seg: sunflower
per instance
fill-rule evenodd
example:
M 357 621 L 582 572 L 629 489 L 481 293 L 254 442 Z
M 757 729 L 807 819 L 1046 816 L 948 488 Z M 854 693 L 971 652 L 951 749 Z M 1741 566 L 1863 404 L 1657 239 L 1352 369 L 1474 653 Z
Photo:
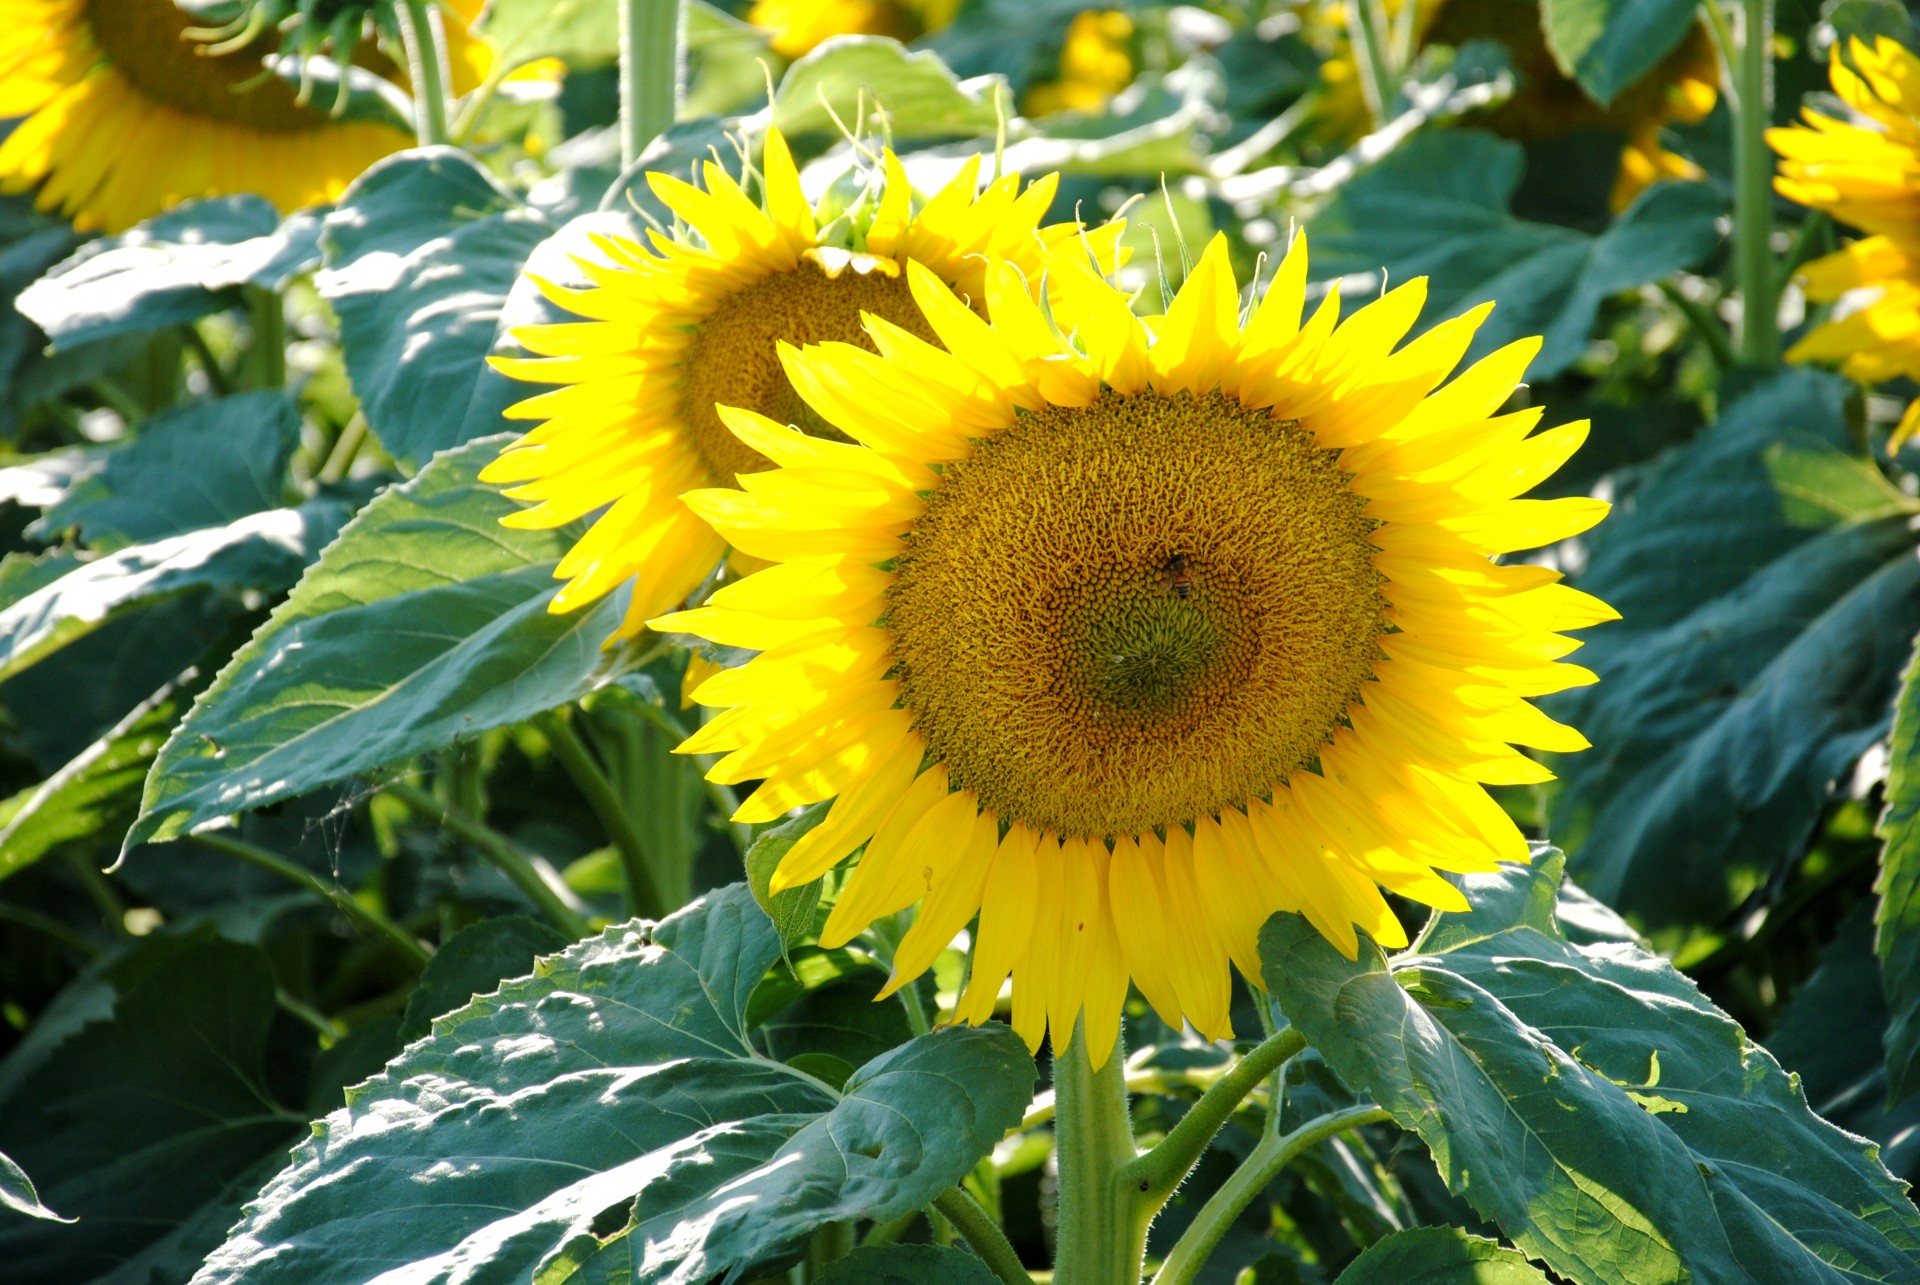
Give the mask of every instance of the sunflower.
M 1830 72 L 1833 89 L 1861 116 L 1861 123 L 1844 122 L 1808 109 L 1804 125 L 1770 130 L 1767 139 L 1783 160 L 1775 188 L 1783 195 L 1869 235 L 1800 269 L 1805 294 L 1816 302 L 1833 302 L 1857 290 L 1866 294 L 1860 307 L 1817 327 L 1789 349 L 1788 360 L 1838 362 L 1848 376 L 1866 384 L 1903 376 L 1920 380 L 1920 58 L 1884 35 L 1871 48 L 1856 38 L 1848 50 L 1852 68 L 1834 51 Z M 1906 410 L 1888 446 L 1895 451 L 1920 425 L 1920 399 Z
M 263 45 L 214 56 L 182 35 L 196 21 L 168 0 L 0 0 L 0 118 L 27 116 L 0 147 L 0 191 L 17 192 L 41 183 L 40 208 L 60 208 L 81 230 L 119 231 L 187 198 L 242 192 L 259 193 L 284 211 L 334 198 L 373 161 L 410 144 L 408 135 L 377 123 L 333 121 L 321 107 L 300 106 L 294 89 L 262 69 Z
M 875 352 L 844 343 L 781 351 L 809 410 L 854 440 L 824 441 L 746 409 L 721 412 L 742 443 L 779 466 L 684 498 L 737 548 L 777 563 L 654 625 L 760 653 L 694 692 L 721 712 L 679 748 L 724 755 L 709 775 L 722 782 L 762 781 L 735 819 L 760 822 L 830 797 L 835 802 L 778 866 L 775 890 L 807 884 L 865 845 L 824 929 L 823 945 L 844 944 L 876 918 L 920 905 L 895 957 L 891 990 L 919 974 L 978 915 L 960 1019 L 982 1022 L 1011 974 L 1013 1023 L 1031 1046 L 1083 1023 L 1095 1065 L 1112 1049 L 1129 978 L 1166 1021 L 1227 1037 L 1231 965 L 1258 986 L 1257 930 L 1274 910 L 1298 911 L 1351 958 L 1361 928 L 1385 946 L 1407 941 L 1380 888 L 1451 911 L 1466 903 L 1437 870 L 1473 872 L 1528 858 L 1527 844 L 1481 785 L 1550 779 L 1512 744 L 1572 752 L 1587 742 L 1526 702 L 1594 679 L 1558 659 L 1579 645 L 1558 632 L 1615 616 L 1544 567 L 1491 560 L 1586 530 L 1608 507 L 1591 499 L 1517 500 L 1580 446 L 1584 423 L 1532 435 L 1540 408 L 1500 414 L 1539 341 L 1509 344 L 1441 387 L 1487 313 L 1483 307 L 1393 351 L 1424 305 L 1424 280 L 1399 287 L 1337 326 L 1337 293 L 1302 324 L 1307 245 L 1297 238 L 1259 309 L 1243 327 L 1223 237 L 1214 239 L 1163 318 L 1137 321 L 1122 294 L 1090 272 L 1065 269 L 1044 312 L 1015 265 L 995 264 L 986 280 L 990 325 L 923 267 L 909 265 L 909 283 L 938 344 L 876 317 L 866 324 Z
M 962 0 L 754 0 L 747 21 L 774 32 L 771 47 L 786 58 L 798 58 L 832 36 L 852 34 L 879 35 L 909 41 L 950 26 Z
M 1134 67 L 1129 47 L 1135 29 L 1131 20 L 1124 12 L 1112 10 L 1082 10 L 1069 22 L 1059 60 L 1057 79 L 1033 85 L 1026 94 L 1025 114 L 1036 117 L 1068 110 L 1090 112 L 1102 110 L 1111 99 L 1132 82 Z
M 824 245 L 785 141 L 773 130 L 766 142 L 763 211 L 719 165 L 705 166 L 706 191 L 666 175 L 648 175 L 653 193 L 701 235 L 702 246 L 655 234 L 653 253 L 616 236 L 595 240 L 609 263 L 581 263 L 595 286 L 579 291 L 538 283 L 550 300 L 587 321 L 521 328 L 514 338 L 540 358 L 495 360 L 495 366 L 513 377 L 566 385 L 510 407 L 508 416 L 544 421 L 481 473 L 485 481 L 516 484 L 508 494 L 537 504 L 508 518 L 513 527 L 553 528 L 610 505 L 556 569 L 568 582 L 551 605 L 556 613 L 575 609 L 631 579 L 635 585 L 630 611 L 617 637 L 630 637 L 700 584 L 725 550 L 725 543 L 676 498 L 688 488 L 724 484 L 768 466 L 765 457 L 727 431 L 714 411 L 716 403 L 748 407 L 821 433 L 832 431 L 793 393 L 775 344 L 839 340 L 864 342 L 863 313 L 931 339 L 902 271 L 914 261 L 974 299 L 982 299 L 986 261 L 1005 258 L 1039 279 L 1051 257 L 1064 251 L 1114 259 L 1121 227 L 1114 223 L 1084 234 L 1078 224 L 1040 226 L 1058 183 L 1052 175 L 1021 189 L 1017 176 L 1005 176 L 978 193 L 978 156 L 915 213 L 905 172 L 891 151 L 884 154 L 885 187 L 859 249 Z
M 1603 108 L 1561 70 L 1545 40 L 1538 0 L 1419 0 L 1414 16 L 1416 44 L 1460 46 L 1474 39 L 1492 39 L 1507 47 L 1519 84 L 1512 98 L 1479 118 L 1496 135 L 1522 142 L 1538 142 L 1597 128 L 1626 136 L 1609 202 L 1616 213 L 1625 209 L 1645 189 L 1661 179 L 1697 181 L 1705 174 L 1696 164 L 1662 146 L 1661 133 L 1672 123 L 1696 123 L 1710 113 L 1718 97 L 1719 65 L 1709 34 L 1698 22 L 1660 63 L 1623 90 Z M 1366 120 L 1353 53 L 1342 22 L 1337 25 L 1324 17 L 1316 26 L 1331 56 L 1322 68 L 1324 104 L 1322 113 L 1340 137 L 1351 140 L 1364 131 Z M 1388 0 L 1388 8 L 1395 18 L 1406 0 Z

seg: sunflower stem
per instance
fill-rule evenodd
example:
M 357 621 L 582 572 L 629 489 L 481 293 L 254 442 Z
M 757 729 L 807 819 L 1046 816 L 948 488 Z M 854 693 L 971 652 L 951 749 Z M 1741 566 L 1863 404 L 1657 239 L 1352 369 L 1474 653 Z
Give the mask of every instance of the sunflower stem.
M 270 290 L 256 288 L 248 290 L 249 318 L 251 333 L 248 361 L 257 387 L 270 390 L 284 387 L 286 380 L 286 330 L 283 300 L 280 295 Z
M 328 901 L 347 919 L 387 942 L 417 968 L 427 963 L 428 953 L 412 935 L 390 919 L 360 902 L 339 885 L 329 883 L 305 868 L 271 851 L 219 832 L 201 832 L 188 836 L 202 846 L 255 866 L 316 894 Z
M 934 1207 L 949 1220 L 980 1258 L 1005 1285 L 1032 1285 L 1032 1280 L 1002 1229 L 973 1196 L 962 1188 L 952 1186 L 935 1198 Z
M 1347 0 L 1344 7 L 1350 46 L 1357 46 L 1359 55 L 1355 60 L 1364 97 L 1373 127 L 1384 124 L 1397 91 L 1397 80 L 1390 66 L 1386 41 L 1382 34 L 1378 0 Z
M 1214 1083 L 1160 1143 L 1125 1166 L 1120 1176 L 1144 1204 L 1156 1212 L 1174 1192 L 1239 1105 L 1271 1075 L 1306 1046 L 1307 1040 L 1296 1028 L 1284 1028 L 1241 1057 L 1228 1073 Z
M 1056 1106 L 1055 1135 L 1059 1182 L 1058 1240 L 1054 1279 L 1065 1285 L 1138 1285 L 1143 1270 L 1146 1234 L 1153 1208 L 1139 1198 L 1138 1179 L 1129 1181 L 1126 1173 L 1137 1157 L 1131 1124 L 1121 1048 L 1116 1046 L 1098 1071 L 1091 1066 L 1082 1028 L 1078 1026 L 1069 1044 L 1056 1051 L 1053 1067 Z
M 620 108 L 620 140 L 623 167 L 633 165 L 649 142 L 673 125 L 681 98 L 683 78 L 683 24 L 681 0 L 619 0 Z
M 511 880 L 562 931 L 575 941 L 588 936 L 590 929 L 584 916 L 569 901 L 571 895 L 554 875 L 550 880 L 529 855 L 489 826 L 446 804 L 410 781 L 393 780 L 381 787 L 382 792 L 394 797 L 415 812 L 432 819 L 467 842 Z
M 1742 300 L 1739 355 L 1743 363 L 1772 367 L 1779 359 L 1776 270 L 1771 248 L 1773 225 L 1773 158 L 1765 137 L 1772 122 L 1772 66 L 1773 0 L 1738 0 L 1742 19 L 1737 38 L 1715 0 L 1703 6 L 1734 87 L 1731 104 L 1734 126 L 1735 214 L 1735 270 Z
M 449 143 L 447 108 L 449 93 L 442 54 L 444 41 L 437 25 L 438 19 L 428 0 L 402 0 L 395 12 L 408 62 L 409 79 L 413 99 L 417 142 L 423 147 Z
M 1389 1111 L 1367 1104 L 1324 1115 L 1287 1134 L 1265 1136 L 1235 1173 L 1213 1194 L 1169 1252 L 1151 1285 L 1190 1285 L 1213 1250 L 1247 1206 L 1301 1153 L 1342 1132 L 1391 1119 Z
M 643 842 L 633 818 L 606 773 L 563 714 L 555 710 L 537 721 L 566 772 L 586 799 L 619 853 L 631 913 L 655 920 L 665 917 L 669 909 L 662 895 Z

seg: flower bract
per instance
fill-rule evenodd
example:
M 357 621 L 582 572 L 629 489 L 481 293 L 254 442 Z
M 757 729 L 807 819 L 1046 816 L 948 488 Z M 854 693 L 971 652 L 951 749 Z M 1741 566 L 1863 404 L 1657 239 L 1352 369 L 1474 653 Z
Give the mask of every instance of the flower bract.
M 83 230 L 119 231 L 187 198 L 245 192 L 259 193 L 284 211 L 334 198 L 374 160 L 409 145 L 409 136 L 381 123 L 333 120 L 319 102 L 302 106 L 295 89 L 262 67 L 267 42 L 213 55 L 184 34 L 196 21 L 168 0 L 0 0 L 0 118 L 27 116 L 0 145 L 0 190 L 21 191 L 40 183 L 40 207 L 61 210 Z
M 1258 985 L 1257 930 L 1274 911 L 1299 911 L 1351 958 L 1361 929 L 1386 946 L 1407 940 L 1381 888 L 1445 909 L 1466 904 L 1440 871 L 1485 871 L 1529 855 L 1521 835 L 1481 786 L 1542 781 L 1551 774 L 1513 745 L 1572 752 L 1587 742 L 1527 702 L 1591 680 L 1561 632 L 1614 615 L 1545 567 L 1492 560 L 1584 531 L 1606 511 L 1595 499 L 1516 499 L 1555 470 L 1585 439 L 1584 423 L 1534 433 L 1540 408 L 1503 412 L 1538 341 L 1496 350 L 1447 383 L 1487 312 L 1482 307 L 1397 348 L 1424 306 L 1424 281 L 1405 284 L 1340 323 L 1337 291 L 1302 320 L 1307 252 L 1300 238 L 1246 323 L 1222 238 L 1209 247 L 1163 317 L 1139 321 L 1120 292 L 1090 271 L 1064 270 L 1046 311 L 1014 264 L 996 264 L 986 281 L 990 325 L 928 271 L 910 264 L 908 279 L 937 343 L 876 318 L 867 324 L 876 351 L 835 343 L 782 352 L 809 410 L 852 440 L 826 441 L 747 410 L 722 412 L 742 441 L 778 466 L 686 500 L 741 550 L 778 564 L 719 590 L 708 604 L 654 623 L 760 653 L 695 691 L 699 704 L 725 708 L 681 748 L 721 754 L 713 780 L 761 783 L 737 816 L 760 822 L 825 798 L 835 802 L 778 867 L 775 890 L 808 883 L 861 849 L 821 940 L 841 945 L 880 916 L 920 907 L 895 956 L 894 987 L 921 973 L 977 915 L 961 1018 L 984 1021 L 1011 975 L 1013 1024 L 1032 1045 L 1083 1023 L 1096 1062 L 1112 1048 L 1130 979 L 1166 1021 L 1229 1034 L 1230 964 Z
M 977 156 L 919 210 L 912 208 L 908 176 L 890 152 L 884 158 L 886 184 L 859 250 L 824 244 L 784 140 L 775 131 L 766 144 L 764 209 L 716 164 L 705 166 L 706 191 L 662 174 L 649 176 L 655 194 L 699 233 L 700 243 L 655 233 L 651 251 L 626 238 L 597 238 L 607 263 L 582 263 L 594 285 L 578 290 L 542 285 L 549 300 L 587 320 L 519 329 L 515 337 L 539 358 L 495 361 L 515 377 L 566 385 L 515 405 L 509 416 L 544 421 L 485 471 L 484 480 L 515 484 L 508 494 L 536 503 L 507 520 L 514 526 L 553 528 L 610 505 L 557 568 L 566 584 L 552 609 L 568 611 L 633 580 L 632 603 L 619 637 L 639 633 L 648 619 L 682 600 L 715 566 L 725 542 L 680 503 L 679 493 L 766 468 L 766 458 L 726 429 L 714 408 L 719 403 L 749 408 L 820 432 L 835 433 L 792 389 L 775 345 L 835 340 L 872 345 L 861 325 L 864 313 L 931 340 L 903 270 L 914 262 L 971 298 L 983 299 L 987 262 L 1001 258 L 1025 267 L 1037 282 L 1056 250 L 1113 257 L 1120 227 L 1113 224 L 1084 234 L 1077 224 L 1040 226 L 1058 181 L 1048 176 L 1023 190 L 1012 174 L 979 189 Z

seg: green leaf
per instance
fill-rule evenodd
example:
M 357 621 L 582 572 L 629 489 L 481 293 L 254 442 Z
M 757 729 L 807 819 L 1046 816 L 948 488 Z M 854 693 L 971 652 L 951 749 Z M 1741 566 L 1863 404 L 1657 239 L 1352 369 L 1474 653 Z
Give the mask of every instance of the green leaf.
M 41 539 L 75 526 L 90 546 L 104 551 L 224 524 L 280 505 L 286 465 L 299 445 L 300 416 L 291 399 L 279 392 L 251 392 L 167 410 L 142 425 L 137 438 L 106 453 L 101 468 L 79 480 L 28 532 Z
M 1523 147 L 1477 130 L 1444 130 L 1419 134 L 1372 170 L 1348 182 L 1311 224 L 1314 271 L 1317 278 L 1385 271 L 1391 284 L 1426 275 L 1430 288 L 1421 326 L 1458 314 L 1484 301 L 1499 301 L 1468 354 L 1475 358 L 1514 340 L 1539 334 L 1545 341 L 1529 375 L 1542 380 L 1563 371 L 1581 356 L 1602 300 L 1700 261 L 1717 246 L 1724 199 L 1708 184 L 1656 183 L 1599 236 L 1516 217 L 1509 208 L 1525 166 Z
M 20 871 L 63 844 L 92 838 L 115 843 L 137 814 L 142 783 L 160 747 L 201 681 L 191 674 L 182 683 L 169 685 L 135 708 L 115 727 L 42 783 L 33 788 L 0 831 L 0 881 Z
M 1877 830 L 1884 843 L 1877 889 L 1880 899 L 1875 950 L 1890 1019 L 1885 1034 L 1889 1101 L 1899 1101 L 1920 1091 L 1920 655 L 1909 663 L 1901 682 L 1893 723 L 1885 810 Z
M 319 213 L 305 210 L 283 219 L 269 202 L 251 194 L 190 201 L 119 235 L 90 243 L 20 294 L 18 309 L 42 328 L 57 349 L 113 335 L 167 328 L 241 303 L 244 285 L 276 290 L 318 264 Z
M 1335 1285 L 1546 1285 L 1547 1278 L 1519 1252 L 1454 1228 L 1424 1227 L 1393 1233 L 1367 1249 L 1341 1273 Z
M 771 877 L 786 853 L 825 817 L 826 804 L 810 806 L 799 815 L 757 835 L 748 849 L 745 861 L 748 882 L 756 900 L 775 925 L 785 950 L 789 950 L 813 931 L 823 885 L 820 880 L 776 894 L 770 892 Z
M 326 220 L 322 237 L 325 265 L 315 284 L 339 316 L 344 362 L 371 429 L 393 457 L 418 464 L 481 433 L 500 430 L 500 412 L 520 395 L 484 362 L 500 337 L 502 308 L 532 250 L 554 230 L 545 217 L 498 183 L 475 161 L 451 147 L 409 150 L 384 159 L 359 177 Z
M 926 1245 L 890 1245 L 858 1249 L 829 1265 L 817 1278 L 818 1285 L 993 1285 L 998 1278 L 978 1257 L 957 1249 Z
M 129 547 L 84 563 L 0 610 L 0 679 L 11 677 L 62 647 L 135 609 L 189 590 L 209 588 L 276 592 L 294 582 L 319 550 L 339 532 L 349 513 L 344 502 L 322 497 L 299 506 L 256 513 L 223 526 L 207 528 Z
M 233 942 L 204 939 L 142 943 L 141 951 L 156 959 L 133 970 L 105 1014 L 97 1014 L 11 1083 L 0 1100 L 0 1147 L 36 1177 L 45 1202 L 77 1219 L 71 1228 L 43 1222 L 0 1222 L 0 1245 L 10 1281 L 26 1285 L 66 1285 L 91 1278 L 139 1252 L 220 1192 L 229 1180 L 289 1141 L 300 1121 L 277 1102 L 268 1085 L 265 1063 L 275 1011 L 274 977 L 262 950 Z
M 74 1221 L 56 1213 L 42 1204 L 32 1181 L 20 1166 L 4 1154 L 0 1152 L 0 1205 L 14 1212 L 32 1218 L 67 1223 Z
M 999 125 L 994 95 L 1000 93 L 1006 117 L 1014 114 L 1011 94 L 997 76 L 961 82 L 934 53 L 910 51 L 894 40 L 877 36 L 839 36 L 829 39 L 792 64 L 778 86 L 773 103 L 773 124 L 788 136 L 836 130 L 828 106 L 850 127 L 860 114 L 863 95 L 869 123 L 882 116 L 894 137 L 954 136 L 991 137 Z
M 525 916 L 504 916 L 483 920 L 456 933 L 438 949 L 422 971 L 419 984 L 409 998 L 398 1034 L 401 1042 L 410 1042 L 427 1034 L 434 1018 L 466 1005 L 475 996 L 492 991 L 504 980 L 532 972 L 538 956 L 556 952 L 568 945 L 568 939 L 550 926 Z
M 1547 798 L 1551 834 L 1570 851 L 1571 868 L 1587 890 L 1650 927 L 1714 921 L 1802 851 L 1835 779 L 1886 730 L 1897 676 L 1920 624 L 1920 562 L 1913 557 L 1912 501 L 1884 482 L 1872 465 L 1840 450 L 1842 381 L 1804 369 L 1775 376 L 1735 403 L 1705 435 L 1676 451 L 1634 492 L 1633 504 L 1596 530 L 1579 587 L 1610 602 L 1624 618 L 1591 631 L 1579 657 L 1602 681 L 1551 701 L 1553 714 L 1581 729 L 1595 748 L 1553 761 L 1563 781 Z
M 509 69 L 543 58 L 559 58 L 573 68 L 614 63 L 619 55 L 618 12 L 614 7 L 589 0 L 490 0 L 473 31 L 487 40 L 495 52 L 497 69 Z M 700 0 L 686 0 L 684 41 L 687 52 L 696 52 L 721 41 L 751 39 L 764 46 L 770 35 Z
M 856 1073 L 844 1094 L 754 1053 L 744 1019 L 748 998 L 780 951 L 777 935 L 741 884 L 716 892 L 657 925 L 635 920 L 547 959 L 537 971 L 449 1015 L 321 1123 L 196 1279 L 203 1285 L 358 1282 L 388 1271 L 422 1283 L 468 1279 L 535 1280 L 545 1285 L 605 1278 L 606 1257 L 618 1256 L 627 1280 L 691 1282 L 728 1274 L 774 1258 L 822 1223 L 865 1217 L 885 1220 L 922 1206 L 970 1171 L 1019 1118 L 1033 1091 L 1033 1063 L 1007 1028 L 948 1029 L 891 1050 Z
M 1436 916 L 1411 949 L 1389 963 L 1370 942 L 1351 963 L 1295 915 L 1275 915 L 1261 934 L 1265 978 L 1284 1011 L 1350 1086 L 1371 1096 L 1426 1142 L 1443 1179 L 1527 1253 L 1571 1281 L 1631 1285 L 1901 1280 L 1920 1271 L 1920 1213 L 1879 1163 L 1876 1149 L 1814 1116 L 1792 1078 L 1664 959 L 1624 942 L 1577 947 L 1559 930 L 1554 906 L 1563 860 L 1549 849 L 1530 867 L 1463 879 L 1471 912 Z
M 1601 106 L 1609 105 L 1620 92 L 1660 64 L 1696 21 L 1696 7 L 1688 0 L 1545 0 L 1541 15 L 1549 47 L 1560 66 Z
M 567 615 L 550 615 L 554 563 L 583 530 L 579 523 L 553 531 L 516 531 L 498 525 L 517 505 L 475 477 L 506 440 L 496 436 L 444 453 L 408 483 L 384 492 L 359 513 L 204 694 L 160 753 L 127 844 L 171 838 L 216 818 L 304 793 L 565 704 L 618 675 L 626 653 L 601 651 L 625 609 L 624 592 Z

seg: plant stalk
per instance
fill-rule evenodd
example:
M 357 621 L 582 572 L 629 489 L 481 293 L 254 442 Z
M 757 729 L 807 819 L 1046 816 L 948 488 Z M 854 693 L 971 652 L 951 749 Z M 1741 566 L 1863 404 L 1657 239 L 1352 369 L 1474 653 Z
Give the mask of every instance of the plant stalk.
M 1373 129 L 1384 124 L 1397 89 L 1398 82 L 1390 63 L 1386 40 L 1381 29 L 1379 0 L 1347 0 L 1344 7 L 1350 45 L 1357 48 L 1355 62 Z
M 1293 1027 L 1283 1029 L 1241 1057 L 1228 1073 L 1212 1085 L 1158 1145 L 1125 1166 L 1120 1180 L 1155 1212 L 1174 1192 L 1242 1101 L 1287 1061 L 1306 1047 L 1306 1037 Z
M 1743 363 L 1770 367 L 1779 361 L 1776 268 L 1770 244 L 1773 227 L 1773 157 L 1765 136 L 1772 120 L 1772 66 L 1773 0 L 1739 0 L 1741 20 L 1737 41 L 1716 0 L 1703 6 L 1734 88 L 1732 99 L 1735 184 L 1735 271 L 1742 302 L 1739 356 Z
M 588 935 L 590 930 L 584 917 L 539 870 L 529 856 L 497 831 L 459 810 L 452 808 L 411 782 L 395 780 L 381 788 L 416 812 L 430 817 L 469 843 L 484 857 L 493 863 L 542 910 L 554 924 L 576 941 Z
M 1384 1108 L 1370 1105 L 1350 1108 L 1315 1119 L 1288 1134 L 1265 1137 L 1232 1176 L 1215 1192 L 1169 1252 L 1151 1285 L 1190 1285 L 1213 1250 L 1245 1208 L 1301 1153 L 1338 1133 L 1392 1118 Z
M 286 327 L 283 300 L 279 294 L 263 288 L 252 288 L 248 292 L 250 330 L 251 334 L 247 360 L 257 387 L 270 390 L 284 387 L 286 383 Z
M 620 103 L 620 141 L 623 167 L 633 165 L 646 145 L 674 124 L 681 98 L 683 79 L 683 18 L 680 0 L 619 0 Z
M 1121 1049 L 1116 1047 L 1099 1071 L 1092 1068 L 1080 1026 L 1070 1042 L 1055 1054 L 1053 1071 L 1056 1103 L 1055 1130 L 1059 1183 L 1059 1228 L 1054 1280 L 1063 1285 L 1138 1285 L 1143 1270 L 1146 1234 L 1152 1211 L 1125 1175 L 1137 1156 L 1132 1130 Z
M 555 711 L 540 719 L 540 725 L 566 772 L 588 801 L 619 853 L 628 893 L 629 909 L 642 917 L 657 920 L 669 913 L 633 818 L 600 765 L 564 716 Z
M 191 834 L 192 839 L 206 847 L 246 862 L 326 898 L 347 918 L 390 943 L 417 966 L 425 965 L 429 955 L 418 941 L 391 920 L 361 903 L 339 886 L 331 884 L 304 868 L 271 851 L 218 832 Z
M 447 108 L 450 91 L 443 57 L 444 43 L 437 25 L 438 20 L 428 0 L 401 0 L 395 12 L 408 62 L 409 79 L 414 107 L 416 138 L 420 146 L 442 145 L 450 142 Z
M 934 1199 L 933 1206 L 949 1220 L 983 1261 L 1005 1285 L 1032 1285 L 1032 1281 L 1002 1229 L 978 1202 L 962 1188 L 953 1186 Z

